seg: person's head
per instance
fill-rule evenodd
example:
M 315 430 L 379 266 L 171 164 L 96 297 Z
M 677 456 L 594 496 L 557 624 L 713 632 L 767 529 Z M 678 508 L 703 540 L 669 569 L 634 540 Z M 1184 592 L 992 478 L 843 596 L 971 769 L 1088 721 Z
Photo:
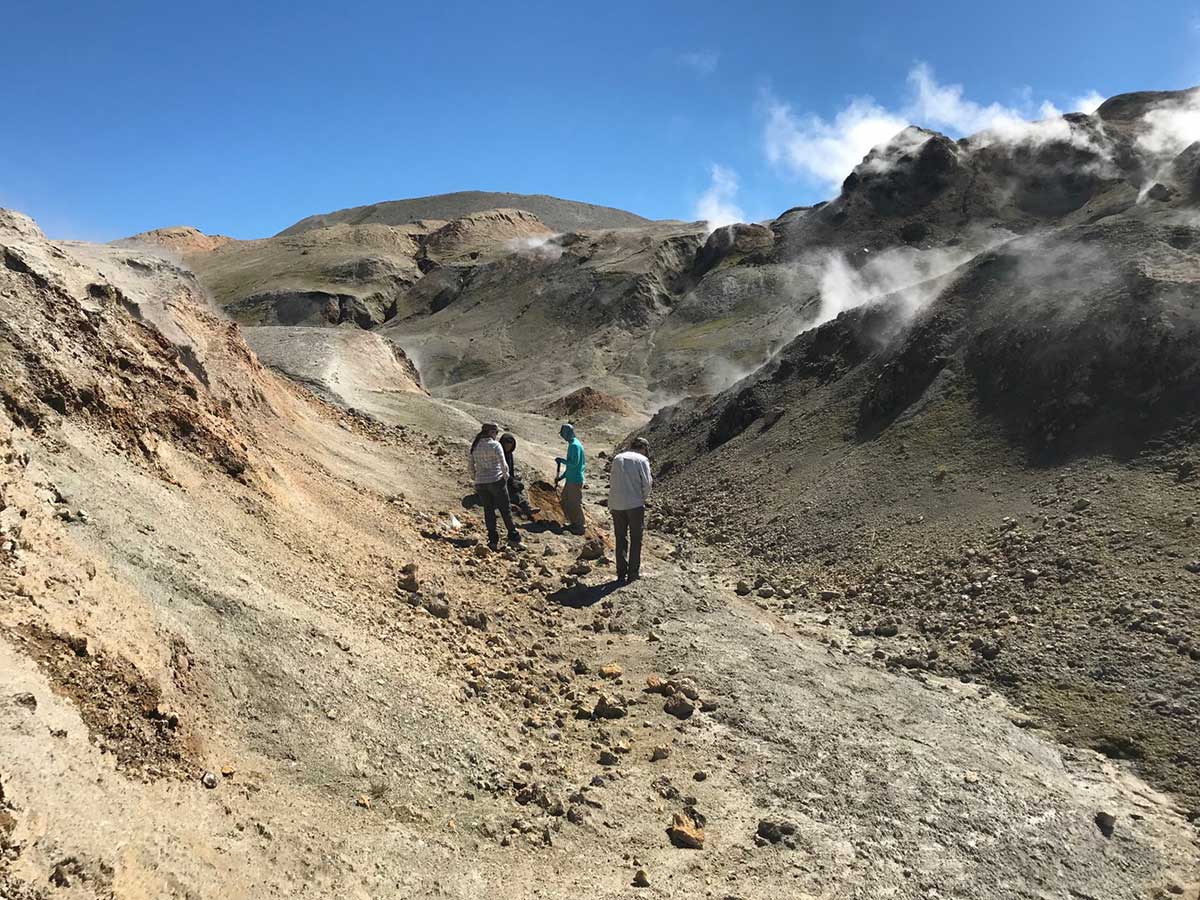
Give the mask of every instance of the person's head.
M 510 433 L 505 433 L 499 438 L 499 442 L 504 449 L 510 453 L 515 451 L 517 442 L 514 436 Z
M 650 450 L 649 442 L 645 438 L 637 437 L 632 441 L 630 446 L 631 450 L 648 457 Z
M 561 426 L 559 434 L 565 441 L 570 442 L 575 438 L 575 431 L 573 427 L 570 423 L 565 423 Z
M 493 423 L 482 423 L 480 430 L 472 442 L 471 447 L 472 452 L 480 442 L 486 440 L 494 439 L 498 433 L 499 430 L 497 425 Z

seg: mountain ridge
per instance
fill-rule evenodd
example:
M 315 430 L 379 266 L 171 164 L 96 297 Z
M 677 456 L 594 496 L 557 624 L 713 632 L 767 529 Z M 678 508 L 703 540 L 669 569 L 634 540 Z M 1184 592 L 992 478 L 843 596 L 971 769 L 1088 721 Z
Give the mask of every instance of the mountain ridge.
M 534 214 L 551 229 L 561 232 L 600 228 L 615 228 L 649 224 L 651 220 L 621 209 L 561 198 L 550 195 L 479 191 L 459 191 L 448 193 L 372 203 L 308 216 L 279 232 L 276 237 L 293 235 L 334 224 L 372 224 L 403 225 L 431 219 L 449 221 L 487 210 L 504 208 L 519 209 Z

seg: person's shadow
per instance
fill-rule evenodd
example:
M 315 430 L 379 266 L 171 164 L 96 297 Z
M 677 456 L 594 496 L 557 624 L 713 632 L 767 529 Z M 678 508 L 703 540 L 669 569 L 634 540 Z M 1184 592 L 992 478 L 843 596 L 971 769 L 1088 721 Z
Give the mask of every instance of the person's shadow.
M 542 520 L 534 519 L 523 524 L 523 530 L 536 534 L 549 532 L 558 535 L 563 534 L 566 530 L 562 524 L 547 520 Z
M 558 603 L 569 608 L 580 609 L 589 607 L 599 602 L 606 596 L 616 590 L 621 585 L 616 579 L 599 585 L 592 585 L 578 584 L 566 587 L 547 595 L 547 599 Z
M 463 549 L 471 548 L 479 543 L 479 539 L 472 537 L 459 537 L 443 534 L 433 530 L 426 529 L 419 532 L 421 536 L 427 539 L 441 541 L 452 545 L 458 548 Z

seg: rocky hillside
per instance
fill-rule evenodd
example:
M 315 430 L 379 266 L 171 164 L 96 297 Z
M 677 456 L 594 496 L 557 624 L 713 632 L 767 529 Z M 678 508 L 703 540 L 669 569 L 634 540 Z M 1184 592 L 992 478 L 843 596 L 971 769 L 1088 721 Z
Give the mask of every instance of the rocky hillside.
M 798 612 L 804 594 L 859 637 L 899 638 L 872 649 L 895 667 L 985 681 L 1012 693 L 1071 741 L 1133 758 L 1159 783 L 1198 802 L 1196 653 L 1194 499 L 1200 196 L 1200 134 L 1194 134 L 1199 91 L 1114 96 L 1095 112 L 1006 125 L 959 140 L 913 126 L 870 152 L 829 203 L 791 210 L 765 225 L 739 224 L 708 234 L 698 225 L 671 223 L 564 230 L 526 210 L 490 210 L 443 222 L 331 226 L 185 256 L 224 308 L 253 325 L 359 326 L 402 347 L 453 435 L 478 418 L 508 416 L 533 433 L 554 432 L 547 415 L 578 414 L 601 440 L 637 427 L 661 409 L 650 428 L 675 528 L 722 549 L 761 599 Z M 277 350 L 310 338 L 324 363 L 307 372 L 361 372 L 348 342 L 252 330 L 247 335 L 284 372 Z M 330 380 L 320 382 L 325 396 L 385 415 L 413 415 L 418 402 L 410 391 L 371 391 L 352 404 Z M 1066 655 L 1045 634 L 1063 620 L 1083 635 Z M 1092 703 L 1099 682 L 1114 702 Z
M 0 224 L 0 896 L 18 898 L 358 896 L 527 898 L 533 882 L 546 897 L 700 896 L 715 890 L 745 896 L 1032 898 L 1075 895 L 1125 899 L 1193 893 L 1198 850 L 1175 804 L 1099 753 L 1062 747 L 984 686 L 920 674 L 923 680 L 894 678 L 865 639 L 851 641 L 813 605 L 804 617 L 745 602 L 700 540 L 650 538 L 645 581 L 613 593 L 604 511 L 587 492 L 588 540 L 562 533 L 555 515 L 523 528 L 525 548 L 488 551 L 477 512 L 464 508 L 463 454 L 478 420 L 419 391 L 402 359 L 380 351 L 380 336 L 355 329 L 278 330 L 275 364 L 304 379 L 331 357 L 312 348 L 343 340 L 363 365 L 320 378 L 366 394 L 403 384 L 367 416 L 350 413 L 264 367 L 237 326 L 217 313 L 186 269 L 141 250 L 48 242 L 27 218 L 3 211 Z M 522 462 L 544 464 L 554 424 L 507 414 L 520 424 Z M 586 393 L 571 402 L 606 404 Z
M 524 197 L 472 194 L 468 206 L 410 203 L 394 216 L 365 210 L 306 221 L 305 231 L 185 256 L 220 304 L 247 325 L 379 325 L 416 361 L 431 392 L 465 402 L 537 410 L 583 387 L 620 397 L 630 403 L 629 427 L 672 400 L 722 390 L 766 363 L 796 335 L 866 301 L 903 289 L 911 305 L 922 306 L 950 271 L 1018 236 L 1126 217 L 1137 219 L 1194 208 L 1199 151 L 1189 148 L 1186 133 L 1196 92 L 1116 96 L 1092 115 L 1072 114 L 1035 123 L 1013 123 L 957 141 L 914 126 L 869 153 L 831 203 L 789 210 L 767 225 L 736 225 L 709 235 L 698 225 L 588 219 L 566 222 Z M 491 202 L 517 203 L 520 211 L 476 209 Z M 448 222 L 420 217 L 456 216 Z
M 424 220 L 454 220 L 492 209 L 509 208 L 521 209 L 537 217 L 551 229 L 558 232 L 632 227 L 648 224 L 649 220 L 622 210 L 543 195 L 532 195 L 498 192 L 465 191 L 452 193 L 378 203 L 310 216 L 281 231 L 279 236 L 286 236 L 338 224 L 360 225 L 365 224 L 403 225 L 414 224 Z
M 816 604 L 898 671 L 927 672 L 998 685 L 1069 740 L 1136 763 L 1161 786 L 1184 794 L 1199 817 L 1200 651 L 1200 539 L 1195 478 L 1200 417 L 1200 208 L 1195 166 L 1200 137 L 1167 133 L 1162 122 L 1196 103 L 1196 92 L 1113 97 L 1094 117 L 1072 116 L 1014 137 L 980 135 L 959 142 L 911 130 L 866 158 L 831 204 L 785 215 L 776 225 L 787 253 L 803 254 L 818 246 L 838 262 L 822 285 L 820 325 L 804 331 L 763 366 L 726 391 L 661 411 L 649 428 L 675 527 L 710 540 L 741 567 L 746 590 L 771 608 L 802 610 Z M 878 261 L 906 245 L 944 256 L 936 270 L 893 278 Z M 960 240 L 982 241 L 980 227 L 1000 237 L 960 256 Z

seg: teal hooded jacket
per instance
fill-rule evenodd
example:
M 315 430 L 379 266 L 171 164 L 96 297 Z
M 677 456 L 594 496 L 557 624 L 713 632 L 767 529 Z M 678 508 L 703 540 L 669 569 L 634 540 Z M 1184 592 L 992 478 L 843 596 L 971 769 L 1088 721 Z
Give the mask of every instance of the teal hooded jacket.
M 583 484 L 585 479 L 585 454 L 583 446 L 570 424 L 564 424 L 560 430 L 560 435 L 568 443 L 567 456 L 556 460 L 565 464 L 564 482 L 571 484 Z

